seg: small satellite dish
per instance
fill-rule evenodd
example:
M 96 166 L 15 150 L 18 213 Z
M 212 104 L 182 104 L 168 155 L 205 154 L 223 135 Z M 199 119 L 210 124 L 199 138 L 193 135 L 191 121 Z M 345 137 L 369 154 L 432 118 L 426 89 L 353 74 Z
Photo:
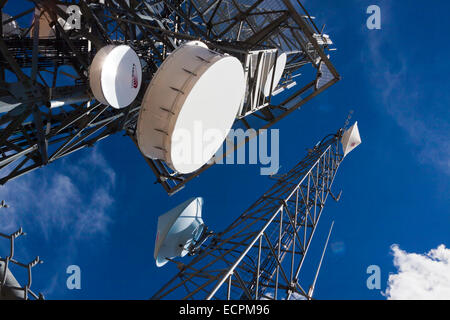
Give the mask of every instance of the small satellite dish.
M 362 141 L 361 140 L 358 127 L 356 121 L 355 124 L 344 133 L 342 137 L 341 141 L 343 148 L 344 153 L 344 157 L 359 145 L 360 145 Z
M 287 61 L 287 53 L 283 53 L 278 56 L 278 57 L 274 66 L 272 67 L 267 75 L 266 79 L 263 83 L 263 93 L 267 98 L 270 94 L 270 89 L 275 90 L 277 87 L 280 81 L 285 69 Z M 272 79 L 273 81 L 273 87 L 272 84 Z
M 222 145 L 234 122 L 244 96 L 246 87 L 243 66 L 237 58 L 212 51 L 203 43 L 198 41 L 192 41 L 180 46 L 166 58 L 154 76 L 145 94 L 139 116 L 137 127 L 137 138 L 139 147 L 143 154 L 149 158 L 164 160 L 171 169 L 183 174 L 193 173 L 207 163 Z
M 168 259 L 176 257 L 183 257 L 190 252 L 190 249 L 201 243 L 204 238 L 207 229 L 203 222 L 201 215 L 202 211 L 203 199 L 199 197 L 197 198 L 192 198 L 181 204 L 175 208 L 160 216 L 158 219 L 157 233 L 155 245 L 154 256 L 157 266 L 161 267 L 169 261 Z
M 141 64 L 138 56 L 134 50 L 128 46 L 124 45 L 114 46 L 116 45 L 107 45 L 97 52 L 90 67 L 89 74 L 90 87 L 96 99 L 103 104 L 112 106 L 117 109 L 123 108 L 131 104 L 136 98 L 139 92 L 142 80 L 142 73 Z

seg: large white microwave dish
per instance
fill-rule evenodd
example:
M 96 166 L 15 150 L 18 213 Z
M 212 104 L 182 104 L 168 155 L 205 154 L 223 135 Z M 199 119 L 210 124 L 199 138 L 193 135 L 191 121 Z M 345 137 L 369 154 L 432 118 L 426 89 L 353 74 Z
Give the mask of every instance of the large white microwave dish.
M 137 127 L 137 139 L 139 147 L 143 154 L 149 158 L 164 160 L 170 168 L 182 174 L 186 174 L 196 171 L 209 161 L 221 146 L 233 125 L 245 93 L 245 80 L 243 66 L 237 58 L 212 51 L 202 42 L 194 41 L 185 44 L 179 47 L 166 58 L 154 76 L 145 94 L 139 116 Z
M 197 198 L 192 198 L 181 204 L 175 208 L 160 216 L 158 219 L 157 233 L 154 252 L 154 256 L 157 266 L 161 267 L 167 263 L 171 258 L 178 257 L 184 257 L 188 252 L 186 249 L 188 244 L 195 240 L 196 235 L 198 235 L 200 229 L 204 224 L 202 218 L 202 211 L 203 199 L 199 197 Z
M 98 101 L 106 105 L 109 105 L 117 109 L 123 108 L 129 106 L 136 98 L 141 87 L 142 77 L 141 63 L 137 54 L 131 47 L 124 45 L 114 46 L 116 45 L 108 45 L 99 50 L 95 56 L 89 70 L 89 78 L 91 90 Z
M 264 82 L 263 83 L 263 92 L 266 97 L 270 96 L 271 91 L 271 87 L 273 92 L 276 88 L 277 88 L 280 81 L 284 72 L 287 62 L 287 53 L 283 53 L 278 56 L 276 61 L 274 65 L 270 70 L 266 77 Z

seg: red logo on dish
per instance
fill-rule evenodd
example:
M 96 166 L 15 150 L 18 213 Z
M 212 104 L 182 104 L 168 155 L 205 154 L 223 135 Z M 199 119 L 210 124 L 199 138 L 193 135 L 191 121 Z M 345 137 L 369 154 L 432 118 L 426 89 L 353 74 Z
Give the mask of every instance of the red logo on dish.
M 137 65 L 133 64 L 132 73 L 132 87 L 135 89 L 139 88 L 138 87 L 138 78 L 136 74 L 136 66 Z

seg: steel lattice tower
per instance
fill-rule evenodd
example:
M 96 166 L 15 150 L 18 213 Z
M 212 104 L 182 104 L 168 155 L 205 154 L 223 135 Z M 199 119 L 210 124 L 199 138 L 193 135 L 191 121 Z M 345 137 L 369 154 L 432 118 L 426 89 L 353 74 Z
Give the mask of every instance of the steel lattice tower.
M 0 0 L 0 185 L 8 181 L 86 147 L 91 147 L 97 142 L 117 132 L 123 132 L 136 142 L 135 134 L 137 118 L 144 91 L 162 61 L 181 43 L 188 40 L 201 40 L 214 50 L 236 56 L 242 60 L 256 50 L 277 49 L 290 54 L 282 80 L 283 86 L 288 87 L 298 84 L 282 98 L 273 99 L 273 92 L 265 99 L 256 102 L 239 117 L 235 125 L 244 128 L 265 129 L 291 113 L 338 81 L 340 77 L 328 58 L 330 42 L 317 27 L 313 19 L 298 0 L 256 0 L 234 1 L 197 0 L 193 1 L 167 0 L 92 0 L 68 1 L 46 0 Z M 143 62 L 143 86 L 138 98 L 128 107 L 117 110 L 101 104 L 94 99 L 88 83 L 89 66 L 96 52 L 108 44 L 126 44 L 135 50 Z M 189 181 L 212 165 L 208 164 L 193 174 L 184 175 L 171 171 L 164 162 L 145 158 L 159 182 L 170 195 L 179 190 Z M 60 6 L 76 4 L 81 12 L 81 28 L 67 30 L 60 24 L 59 19 L 70 20 L 70 15 Z M 38 22 L 44 15 L 54 33 L 48 37 L 40 36 Z M 8 4 L 23 5 L 23 12 L 7 16 Z M 25 26 L 15 25 L 25 18 L 36 22 Z M 255 90 L 257 84 L 250 79 L 250 93 Z M 255 63 L 259 64 L 261 57 L 255 55 Z
M 0 256 L 0 300 L 24 300 L 37 299 L 41 300 L 44 299 L 43 295 L 34 293 L 31 289 L 32 279 L 32 268 L 44 262 L 38 257 L 29 263 L 23 263 L 17 260 L 15 256 L 15 240 L 21 236 L 25 235 L 21 227 L 20 229 L 13 233 L 8 235 L 6 234 L 0 233 L 0 238 L 9 239 L 10 251 L 8 255 L 3 257 Z M 28 277 L 27 284 L 23 286 L 17 281 L 10 269 L 11 264 L 12 265 L 26 270 Z
M 170 260 L 177 264 L 180 272 L 151 298 L 156 299 L 243 299 L 247 300 L 270 299 L 289 299 L 294 293 L 309 299 L 311 294 L 308 288 L 313 282 L 306 284 L 300 283 L 299 276 L 315 232 L 329 195 L 336 199 L 331 190 L 336 173 L 344 157 L 340 141 L 343 133 L 343 128 L 335 134 L 327 136 L 310 151 L 306 157 L 287 173 L 281 176 L 278 181 L 224 231 L 217 234 L 206 244 L 201 247 L 197 255 L 187 264 Z

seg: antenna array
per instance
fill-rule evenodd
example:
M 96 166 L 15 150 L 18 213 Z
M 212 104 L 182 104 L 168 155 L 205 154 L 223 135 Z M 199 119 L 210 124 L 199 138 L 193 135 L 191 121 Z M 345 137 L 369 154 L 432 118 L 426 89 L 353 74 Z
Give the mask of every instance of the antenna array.
M 134 102 L 121 109 L 115 109 L 96 100 L 89 85 L 89 68 L 97 52 L 108 45 L 127 45 L 135 51 L 142 63 L 142 88 L 146 88 L 160 66 L 169 54 L 186 41 L 203 41 L 212 51 L 237 57 L 245 68 L 247 83 L 246 98 L 234 126 L 243 128 L 266 129 L 291 113 L 338 81 L 340 76 L 326 55 L 332 44 L 328 36 L 322 33 L 299 1 L 289 0 L 276 1 L 272 0 L 218 1 L 209 0 L 179 1 L 122 0 L 78 1 L 81 17 L 79 28 L 68 28 L 60 23 L 71 18 L 66 9 L 73 1 L 49 1 L 39 0 L 22 2 L 24 10 L 14 15 L 7 15 L 9 5 L 20 1 L 5 0 L 0 2 L 0 25 L 6 30 L 0 40 L 0 184 L 51 163 L 76 151 L 89 147 L 115 133 L 124 132 L 136 143 L 136 128 L 138 116 L 145 90 L 141 90 Z M 182 174 L 171 169 L 164 161 L 145 157 L 157 180 L 170 195 L 185 187 L 188 182 L 213 164 L 206 164 L 194 173 Z M 274 70 L 278 57 L 286 54 L 286 63 L 279 84 L 264 78 L 263 71 Z M 30 25 L 23 25 L 22 21 L 35 21 Z M 273 80 L 278 72 L 271 72 Z M 266 80 L 266 87 L 260 84 Z
M 187 264 L 175 261 L 181 271 L 154 295 L 152 299 L 243 299 L 247 300 L 270 299 L 288 299 L 300 296 L 310 300 L 307 287 L 311 285 L 302 283 L 299 277 L 325 205 L 328 195 L 332 195 L 331 189 L 338 169 L 344 157 L 340 143 L 343 132 L 342 128 L 335 134 L 328 136 L 311 150 L 307 156 L 278 181 L 224 231 L 219 233 Z
M 317 28 L 314 20 L 299 0 L 190 0 L 87 0 L 73 1 L 42 0 L 24 1 L 22 12 L 8 14 L 12 0 L 0 0 L 0 185 L 79 150 L 89 147 L 115 133 L 122 132 L 134 142 L 165 191 L 171 195 L 185 187 L 188 182 L 242 145 L 235 146 L 197 166 L 181 166 L 171 157 L 172 135 L 180 121 L 181 108 L 191 107 L 196 111 L 197 103 L 186 103 L 193 96 L 232 114 L 223 129 L 229 129 L 228 121 L 236 128 L 260 130 L 268 128 L 293 112 L 340 80 L 340 76 L 330 60 L 329 52 L 334 50 L 330 37 Z M 182 222 L 176 219 L 187 217 L 180 210 L 161 218 L 161 235 L 155 253 L 161 266 L 169 260 L 177 264 L 181 271 L 152 298 L 217 299 L 289 299 L 297 295 L 311 299 L 317 275 L 308 291 L 299 277 L 328 196 L 333 196 L 331 188 L 340 163 L 361 141 L 356 124 L 344 133 L 350 118 L 344 128 L 322 140 L 289 172 L 276 178 L 277 183 L 223 232 L 214 235 L 199 218 Z M 11 253 L 0 261 L 1 293 L 12 298 L 43 298 L 31 292 L 31 268 L 42 261 L 38 257 L 27 265 L 14 260 L 14 240 L 24 233 L 20 230 L 10 235 L 0 234 L 11 241 Z M 227 73 L 217 92 L 227 84 L 242 84 L 231 90 L 236 96 L 232 103 L 208 89 L 211 82 L 200 80 L 221 78 L 221 73 Z M 27 286 L 21 287 L 7 268 L 10 264 L 26 268 L 29 276 Z M 237 68 L 234 79 L 227 65 L 214 74 L 214 63 L 224 61 Z M 204 114 L 188 114 L 186 122 L 200 118 L 207 122 L 212 115 L 198 108 Z M 171 256 L 188 254 L 194 256 L 189 264 L 177 263 Z M 179 232 L 187 222 L 196 236 L 193 240 Z M 73 28 L 70 24 L 73 12 L 81 19 Z M 168 239 L 177 239 L 179 247 L 165 246 Z M 184 82 L 169 68 L 179 66 Z M 170 86 L 170 80 L 179 79 L 180 87 Z M 184 66 L 188 52 L 192 58 L 189 66 Z M 197 83 L 202 83 L 201 90 L 192 94 Z M 161 102 L 154 93 L 160 93 Z

